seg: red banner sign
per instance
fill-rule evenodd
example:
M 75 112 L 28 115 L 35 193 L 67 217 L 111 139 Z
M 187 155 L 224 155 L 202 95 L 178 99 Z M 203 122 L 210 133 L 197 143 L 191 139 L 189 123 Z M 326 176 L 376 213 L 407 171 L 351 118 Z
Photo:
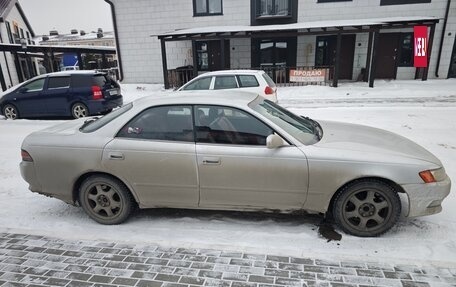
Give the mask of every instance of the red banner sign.
M 295 70 L 291 69 L 289 74 L 290 78 L 290 82 L 324 82 L 326 77 L 326 70 L 324 69 L 301 70 Z
M 427 26 L 415 26 L 414 29 L 414 67 L 427 67 L 428 63 L 428 39 Z

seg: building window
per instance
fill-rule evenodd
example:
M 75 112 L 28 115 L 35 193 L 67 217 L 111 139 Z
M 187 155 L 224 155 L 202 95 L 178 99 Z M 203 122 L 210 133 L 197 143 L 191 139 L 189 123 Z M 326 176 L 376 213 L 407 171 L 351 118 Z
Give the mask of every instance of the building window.
M 9 41 L 11 44 L 15 42 L 14 41 L 13 35 L 11 31 L 11 27 L 9 22 L 7 21 L 5 21 L 8 35 Z
M 297 23 L 298 0 L 251 0 L 251 26 L 262 25 L 267 25 L 286 24 Z
M 399 57 L 398 67 L 399 66 L 405 67 L 409 67 L 413 66 L 413 55 L 414 57 L 413 50 L 413 33 L 403 33 L 400 38 Z
M 291 13 L 290 9 L 291 5 L 291 0 L 257 0 L 257 2 L 256 9 L 257 7 L 256 16 L 257 18 L 268 17 L 291 17 Z
M 193 0 L 194 16 L 207 16 L 218 15 L 222 15 L 222 0 Z
M 208 43 L 205 41 L 198 41 L 196 42 L 197 56 L 197 65 L 198 71 L 207 71 L 209 70 L 208 53 Z
M 380 4 L 381 6 L 386 5 L 393 5 L 410 4 L 429 3 L 431 3 L 431 0 L 381 0 Z
M 20 42 L 19 27 L 17 23 L 18 22 L 13 21 L 13 30 L 14 28 L 13 39 L 14 43 L 19 44 L 20 44 Z
M 27 31 L 26 33 L 28 45 L 31 45 L 32 43 L 30 35 L 31 34 Z
M 351 1 L 350 2 L 354 0 L 318 0 L 317 3 L 321 3 L 336 2 L 347 2 Z

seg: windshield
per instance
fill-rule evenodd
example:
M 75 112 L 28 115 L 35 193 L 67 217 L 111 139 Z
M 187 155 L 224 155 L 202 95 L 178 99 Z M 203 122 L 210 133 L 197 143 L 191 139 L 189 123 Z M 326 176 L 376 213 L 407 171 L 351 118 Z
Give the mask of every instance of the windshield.
M 91 118 L 85 121 L 83 125 L 81 126 L 80 131 L 84 133 L 89 133 L 97 130 L 121 115 L 132 108 L 133 104 L 129 102 L 129 104 L 123 106 L 100 118 Z
M 318 123 L 311 119 L 298 116 L 284 108 L 268 100 L 256 101 L 250 103 L 249 107 L 264 116 L 298 140 L 305 145 L 310 145 L 319 141 L 321 137 L 321 128 Z

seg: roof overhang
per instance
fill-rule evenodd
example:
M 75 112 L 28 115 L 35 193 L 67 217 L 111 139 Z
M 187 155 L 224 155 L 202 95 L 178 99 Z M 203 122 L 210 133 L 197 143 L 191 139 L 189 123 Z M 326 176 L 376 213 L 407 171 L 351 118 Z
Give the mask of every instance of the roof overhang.
M 56 52 L 78 53 L 109 54 L 116 54 L 116 47 L 98 46 L 70 46 L 64 45 L 66 46 L 54 45 L 29 45 L 24 49 L 21 45 L 15 44 L 0 44 L 0 51 L 15 52 L 25 52 L 40 53 L 44 53 L 49 51 Z
M 193 40 L 214 38 L 218 39 L 227 38 L 250 38 L 268 36 L 273 36 L 278 33 L 282 36 L 290 36 L 320 34 L 355 33 L 366 32 L 381 29 L 390 29 L 411 27 L 417 25 L 431 25 L 439 22 L 440 18 L 429 16 L 411 16 L 409 17 L 399 17 L 360 19 L 323 21 L 302 22 L 290 24 L 273 25 L 251 26 L 209 26 L 194 28 L 177 30 L 153 36 L 166 41 Z

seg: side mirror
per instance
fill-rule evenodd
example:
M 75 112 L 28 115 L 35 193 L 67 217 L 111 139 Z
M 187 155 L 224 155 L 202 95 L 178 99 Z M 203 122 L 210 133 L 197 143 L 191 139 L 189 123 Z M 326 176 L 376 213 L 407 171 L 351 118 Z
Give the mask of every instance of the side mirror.
M 283 139 L 279 136 L 275 134 L 272 134 L 268 136 L 266 140 L 266 145 L 268 149 L 275 149 L 284 145 L 284 143 Z

